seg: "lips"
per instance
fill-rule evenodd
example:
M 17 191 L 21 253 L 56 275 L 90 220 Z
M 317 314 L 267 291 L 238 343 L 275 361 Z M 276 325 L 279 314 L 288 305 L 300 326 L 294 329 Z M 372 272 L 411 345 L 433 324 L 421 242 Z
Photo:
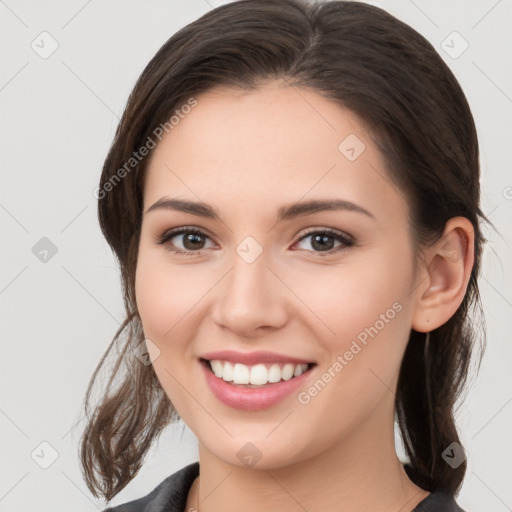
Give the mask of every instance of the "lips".
M 316 364 L 304 359 L 268 352 L 261 352 L 243 353 L 232 351 L 204 353 L 198 361 L 207 384 L 215 397 L 224 404 L 236 409 L 247 411 L 255 411 L 268 408 L 283 400 L 302 385 L 311 377 L 312 371 Z M 286 366 L 303 366 L 304 371 L 295 375 L 290 375 L 274 383 L 269 382 L 263 385 L 239 384 L 217 377 L 210 366 L 212 361 L 226 361 L 228 365 L 232 362 L 234 366 L 255 366 L 259 367 L 266 366 L 274 366 L 278 364 Z

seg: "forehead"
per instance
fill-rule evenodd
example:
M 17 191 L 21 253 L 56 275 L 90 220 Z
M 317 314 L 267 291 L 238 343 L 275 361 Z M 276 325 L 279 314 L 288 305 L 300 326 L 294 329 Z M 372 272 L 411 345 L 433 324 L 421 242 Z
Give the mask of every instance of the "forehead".
M 234 198 L 245 211 L 262 212 L 263 205 L 308 199 L 340 197 L 372 207 L 367 209 L 387 209 L 389 213 L 403 216 L 407 208 L 404 197 L 388 177 L 383 160 L 363 122 L 351 111 L 309 89 L 285 86 L 278 82 L 273 82 L 253 91 L 245 91 L 218 88 L 196 96 L 197 105 L 178 121 L 152 152 L 147 170 L 144 194 L 144 209 L 163 196 L 178 197 L 218 204 L 221 211 L 226 200 L 232 205 Z M 250 208 L 254 200 L 256 208 Z

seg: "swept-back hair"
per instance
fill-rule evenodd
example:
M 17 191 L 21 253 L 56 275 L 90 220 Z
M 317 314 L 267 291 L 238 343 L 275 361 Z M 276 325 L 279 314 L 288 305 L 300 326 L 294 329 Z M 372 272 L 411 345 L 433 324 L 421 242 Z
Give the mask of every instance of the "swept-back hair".
M 412 330 L 402 363 L 396 394 L 396 414 L 415 483 L 427 490 L 443 489 L 457 493 L 465 474 L 466 462 L 453 469 L 440 455 L 453 441 L 461 444 L 454 419 L 454 407 L 467 377 L 472 349 L 477 338 L 470 314 L 480 304 L 477 281 L 484 239 L 479 225 L 484 218 L 479 205 L 479 150 L 474 122 L 466 98 L 453 74 L 429 42 L 413 29 L 380 8 L 358 2 L 336 1 L 309 3 L 305 0 L 241 0 L 217 7 L 177 32 L 159 50 L 141 74 L 130 96 L 103 167 L 99 188 L 98 214 L 101 228 L 120 265 L 126 317 L 91 378 L 84 403 L 88 422 L 81 440 L 80 453 L 83 475 L 90 490 L 110 500 L 135 477 L 151 444 L 171 421 L 180 416 L 160 386 L 152 366 L 143 364 L 132 354 L 144 337 L 136 305 L 134 287 L 143 203 L 143 182 L 148 158 L 133 163 L 133 154 L 153 137 L 156 128 L 168 122 L 173 113 L 199 94 L 217 86 L 254 90 L 271 80 L 283 80 L 291 86 L 308 88 L 353 111 L 367 125 L 384 157 L 390 178 L 399 185 L 410 205 L 413 242 L 418 248 L 439 238 L 448 219 L 459 215 L 471 220 L 475 234 L 475 260 L 464 299 L 451 319 L 430 333 L 429 345 L 425 351 L 425 334 Z M 122 347 L 99 402 L 90 408 L 91 391 L 115 343 Z

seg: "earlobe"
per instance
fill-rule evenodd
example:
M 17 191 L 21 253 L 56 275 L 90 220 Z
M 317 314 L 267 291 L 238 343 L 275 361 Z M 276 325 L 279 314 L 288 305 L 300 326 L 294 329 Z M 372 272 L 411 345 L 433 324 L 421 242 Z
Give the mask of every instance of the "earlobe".
M 463 217 L 454 217 L 447 222 L 442 237 L 431 247 L 425 251 L 427 276 L 424 285 L 418 288 L 418 296 L 414 314 L 412 328 L 420 332 L 428 332 L 446 323 L 457 310 L 463 300 L 468 284 L 474 262 L 474 230 L 470 221 Z

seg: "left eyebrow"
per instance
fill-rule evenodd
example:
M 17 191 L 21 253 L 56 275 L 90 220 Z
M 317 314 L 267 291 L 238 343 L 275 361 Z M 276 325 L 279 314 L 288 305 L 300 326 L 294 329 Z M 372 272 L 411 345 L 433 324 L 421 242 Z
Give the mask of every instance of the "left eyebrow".
M 336 211 L 341 210 L 352 211 L 363 214 L 374 219 L 376 218 L 366 209 L 352 202 L 341 199 L 330 199 L 328 200 L 312 200 L 305 202 L 298 202 L 283 206 L 278 211 L 278 222 L 284 220 L 289 220 L 301 216 L 308 215 L 323 211 Z
M 323 211 L 337 211 L 341 210 L 350 211 L 361 213 L 371 218 L 375 219 L 374 215 L 364 208 L 352 202 L 341 199 L 328 199 L 324 200 L 312 200 L 304 202 L 297 202 L 282 206 L 278 210 L 277 218 L 278 222 L 293 219 L 302 216 L 309 215 Z M 162 197 L 146 210 L 145 214 L 157 209 L 163 209 L 174 210 L 216 220 L 220 220 L 220 216 L 214 208 L 206 203 L 200 202 Z

